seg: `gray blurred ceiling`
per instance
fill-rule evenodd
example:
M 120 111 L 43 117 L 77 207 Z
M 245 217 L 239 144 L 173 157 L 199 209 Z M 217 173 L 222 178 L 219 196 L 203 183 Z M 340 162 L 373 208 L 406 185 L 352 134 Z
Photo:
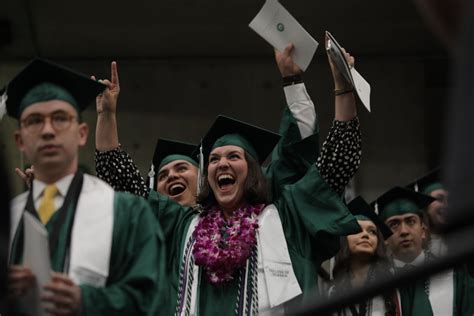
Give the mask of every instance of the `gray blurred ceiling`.
M 48 58 L 69 60 L 86 59 L 99 59 L 114 56 L 123 59 L 156 59 L 174 57 L 255 57 L 271 53 L 267 44 L 248 28 L 248 24 L 263 4 L 264 0 L 163 0 L 153 1 L 137 0 L 131 1 L 3 0 L 0 12 L 0 60 L 26 60 L 36 55 Z M 382 1 L 378 0 L 329 0 L 325 1 L 281 0 L 283 4 L 317 40 L 321 41 L 324 30 L 330 30 L 343 45 L 348 47 L 359 56 L 366 55 L 442 55 L 442 50 L 424 24 L 411 0 Z

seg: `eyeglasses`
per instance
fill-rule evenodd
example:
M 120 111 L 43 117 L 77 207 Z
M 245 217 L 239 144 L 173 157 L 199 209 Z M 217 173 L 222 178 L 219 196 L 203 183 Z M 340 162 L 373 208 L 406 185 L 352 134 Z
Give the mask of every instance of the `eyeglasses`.
M 22 120 L 21 119 L 21 124 L 24 129 L 29 133 L 37 133 L 43 129 L 45 124 L 46 119 L 49 118 L 52 126 L 56 131 L 64 130 L 70 127 L 72 122 L 76 117 L 60 110 L 59 112 L 55 112 L 49 115 L 33 114 L 28 116 Z

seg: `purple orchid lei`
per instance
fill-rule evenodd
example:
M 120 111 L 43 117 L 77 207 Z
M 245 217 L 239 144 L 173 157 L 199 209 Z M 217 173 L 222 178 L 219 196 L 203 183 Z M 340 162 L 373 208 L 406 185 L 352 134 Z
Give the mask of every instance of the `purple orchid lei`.
M 259 226 L 257 217 L 263 209 L 264 204 L 253 206 L 246 206 L 235 211 L 232 216 L 227 222 L 224 218 L 223 213 L 219 208 L 213 207 L 205 211 L 201 214 L 201 218 L 193 233 L 195 239 L 195 243 L 193 247 L 193 253 L 195 260 L 195 264 L 203 267 L 209 282 L 214 285 L 218 285 L 233 279 L 234 272 L 239 268 L 244 266 L 252 251 L 252 247 L 257 244 L 256 233 Z

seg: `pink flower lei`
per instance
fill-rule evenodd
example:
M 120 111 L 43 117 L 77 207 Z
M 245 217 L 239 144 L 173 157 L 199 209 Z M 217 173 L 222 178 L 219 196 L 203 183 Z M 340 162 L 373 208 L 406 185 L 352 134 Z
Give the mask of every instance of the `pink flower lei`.
M 203 267 L 206 273 L 207 279 L 211 284 L 216 285 L 232 280 L 234 272 L 239 268 L 244 266 L 251 253 L 252 249 L 257 243 L 256 236 L 256 232 L 259 226 L 257 217 L 263 209 L 264 205 L 260 205 L 243 207 L 235 211 L 230 219 L 226 223 L 221 210 L 216 207 L 211 208 L 203 212 L 200 220 L 193 233 L 195 240 L 193 248 L 193 253 L 195 260 L 195 264 Z

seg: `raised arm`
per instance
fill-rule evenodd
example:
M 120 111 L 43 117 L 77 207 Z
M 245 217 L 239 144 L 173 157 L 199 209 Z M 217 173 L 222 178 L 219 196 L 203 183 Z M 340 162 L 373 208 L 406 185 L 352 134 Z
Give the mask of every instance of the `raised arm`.
M 357 115 L 355 98 L 351 84 L 346 81 L 331 59 L 328 54 L 328 59 L 332 73 L 335 90 L 335 118 L 330 131 L 323 145 L 316 164 L 322 176 L 332 189 L 341 195 L 345 187 L 359 169 L 362 152 L 361 135 L 359 122 Z M 354 67 L 355 59 L 351 55 L 344 50 L 345 57 L 350 67 Z M 326 44 L 328 39 L 326 37 Z
M 307 92 L 301 76 L 302 70 L 294 62 L 291 56 L 294 47 L 291 43 L 282 53 L 275 49 L 275 60 L 283 80 L 284 90 L 287 102 L 281 119 L 279 133 L 283 136 L 272 153 L 272 158 L 270 164 L 264 169 L 264 173 L 268 181 L 272 195 L 272 199 L 276 199 L 280 196 L 284 186 L 294 183 L 303 177 L 310 165 L 315 162 L 319 151 L 318 131 L 314 106 Z
M 275 60 L 283 80 L 284 91 L 288 107 L 293 117 L 296 121 L 300 132 L 301 138 L 305 138 L 312 135 L 314 133 L 316 126 L 316 114 L 314 105 L 307 91 L 302 79 L 302 74 L 303 72 L 297 64 L 292 59 L 291 54 L 294 49 L 294 44 L 289 44 L 282 53 L 275 49 Z
M 117 102 L 120 91 L 119 77 L 118 74 L 117 64 L 114 60 L 111 64 L 111 80 L 97 80 L 106 85 L 107 89 L 96 98 L 97 123 L 96 128 L 96 149 L 101 152 L 113 150 L 119 147 L 119 141 L 116 114 Z M 96 80 L 96 78 L 92 75 L 92 79 Z
M 111 185 L 117 191 L 125 191 L 139 196 L 148 197 L 149 189 L 135 164 L 129 154 L 121 149 L 118 134 L 118 128 L 116 114 L 118 97 L 120 92 L 119 76 L 116 62 L 111 62 L 111 80 L 98 80 L 108 86 L 104 93 L 96 98 L 97 121 L 96 132 L 96 154 L 95 159 L 97 176 Z

